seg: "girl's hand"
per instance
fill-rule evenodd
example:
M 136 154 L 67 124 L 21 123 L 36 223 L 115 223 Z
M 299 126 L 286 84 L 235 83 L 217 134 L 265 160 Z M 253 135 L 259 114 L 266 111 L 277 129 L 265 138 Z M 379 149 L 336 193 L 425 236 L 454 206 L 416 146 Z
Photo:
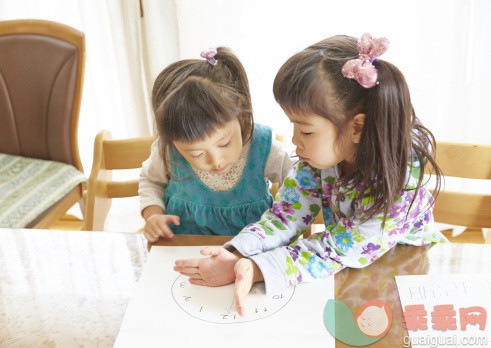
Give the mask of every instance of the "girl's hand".
M 238 260 L 234 267 L 235 275 L 234 299 L 236 304 L 236 309 L 240 316 L 245 316 L 245 298 L 249 293 L 254 283 L 264 280 L 263 276 L 261 271 L 254 261 L 247 258 L 243 258 Z
M 176 260 L 174 270 L 186 276 L 190 277 L 189 282 L 196 285 L 212 286 L 211 287 L 226 285 L 234 282 L 235 278 L 236 278 L 234 268 L 237 261 L 242 255 L 237 252 L 232 253 L 220 246 L 211 246 L 204 248 L 199 252 L 203 255 L 208 255 L 211 257 L 204 258 L 180 260 Z
M 168 225 L 171 223 L 178 225 L 180 224 L 180 220 L 178 216 L 174 215 L 157 214 L 153 214 L 147 218 L 144 230 L 144 234 L 148 241 L 152 242 L 156 242 L 160 237 L 167 238 L 172 238 L 173 234 L 171 230 Z

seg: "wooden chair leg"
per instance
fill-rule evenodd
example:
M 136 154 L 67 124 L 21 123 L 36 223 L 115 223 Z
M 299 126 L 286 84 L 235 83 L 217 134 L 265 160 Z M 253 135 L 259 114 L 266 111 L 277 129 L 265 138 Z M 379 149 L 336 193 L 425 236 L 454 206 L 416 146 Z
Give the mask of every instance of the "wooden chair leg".
M 303 235 L 304 240 L 305 239 L 308 239 L 312 234 L 313 225 L 311 225 Z
M 70 208 L 81 198 L 80 192 L 81 191 L 77 188 L 73 190 L 46 215 L 42 220 L 35 224 L 32 228 L 35 229 L 47 229 L 56 222 L 64 215 L 65 215 L 66 211 Z
M 483 228 L 483 232 L 485 235 L 485 243 L 487 244 L 491 244 L 491 228 Z
M 82 213 L 82 215 L 84 218 L 85 219 L 86 204 L 85 199 L 81 199 L 78 203 Z

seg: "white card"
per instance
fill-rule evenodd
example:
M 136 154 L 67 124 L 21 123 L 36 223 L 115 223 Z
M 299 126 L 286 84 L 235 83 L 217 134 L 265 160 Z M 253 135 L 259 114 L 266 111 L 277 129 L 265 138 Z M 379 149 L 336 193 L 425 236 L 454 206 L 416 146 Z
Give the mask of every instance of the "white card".
M 246 305 L 246 314 L 243 318 L 237 314 L 233 300 L 233 284 L 221 287 L 206 287 L 189 284 L 188 279 L 173 270 L 174 262 L 178 259 L 203 257 L 198 252 L 204 247 L 172 247 L 154 246 L 151 250 L 137 286 L 127 308 L 115 347 L 133 347 L 137 346 L 156 347 L 173 343 L 180 347 L 195 346 L 221 346 L 227 344 L 235 347 L 271 344 L 282 346 L 291 346 L 295 344 L 315 343 L 327 347 L 334 346 L 334 340 L 325 327 L 323 317 L 323 313 L 326 302 L 334 297 L 334 277 L 289 288 L 277 293 L 266 295 L 264 291 L 264 283 L 257 283 L 248 295 Z

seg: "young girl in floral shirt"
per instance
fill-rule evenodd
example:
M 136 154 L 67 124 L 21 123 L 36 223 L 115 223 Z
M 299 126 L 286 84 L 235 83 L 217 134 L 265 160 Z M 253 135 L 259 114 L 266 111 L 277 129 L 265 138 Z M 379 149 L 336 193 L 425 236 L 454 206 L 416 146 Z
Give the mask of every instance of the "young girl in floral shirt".
M 208 247 L 201 251 L 210 258 L 176 261 L 175 270 L 190 277 L 190 283 L 211 286 L 217 286 L 235 282 L 235 299 L 238 312 L 243 315 L 245 298 L 254 282 L 265 280 L 266 291 L 270 293 L 299 283 L 330 276 L 346 267 L 360 268 L 369 265 L 398 243 L 418 245 L 446 241 L 445 237 L 433 227 L 432 207 L 434 199 L 423 183 L 424 168 L 431 164 L 436 174 L 438 192 L 440 172 L 430 153 L 435 141 L 431 132 L 420 124 L 414 113 L 407 84 L 402 74 L 394 65 L 377 58 L 387 50 L 389 42 L 386 38 L 375 39 L 365 33 L 360 40 L 346 36 L 334 36 L 309 47 L 290 58 L 280 69 L 275 79 L 273 88 L 275 97 L 294 126 L 293 143 L 300 161 L 293 167 L 275 198 L 272 208 L 264 213 L 259 221 L 248 225 L 224 247 Z M 299 239 L 321 210 L 326 228 L 324 232 L 315 234 L 308 239 Z

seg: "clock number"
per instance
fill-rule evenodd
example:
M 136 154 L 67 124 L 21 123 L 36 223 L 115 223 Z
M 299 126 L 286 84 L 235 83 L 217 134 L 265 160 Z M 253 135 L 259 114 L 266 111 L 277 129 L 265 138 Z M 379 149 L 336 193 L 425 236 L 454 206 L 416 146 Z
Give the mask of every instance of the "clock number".
M 274 295 L 273 298 L 274 299 L 280 299 L 284 298 L 284 295 L 282 294 L 278 295 Z
M 180 284 L 180 288 L 184 288 L 186 283 L 185 282 L 181 282 Z
M 183 296 L 185 301 L 189 301 L 191 297 L 192 296 Z
M 221 315 L 223 320 L 232 319 L 232 314 L 219 314 Z M 237 319 L 237 314 L 233 314 L 233 319 Z M 230 315 L 230 319 L 229 317 Z

